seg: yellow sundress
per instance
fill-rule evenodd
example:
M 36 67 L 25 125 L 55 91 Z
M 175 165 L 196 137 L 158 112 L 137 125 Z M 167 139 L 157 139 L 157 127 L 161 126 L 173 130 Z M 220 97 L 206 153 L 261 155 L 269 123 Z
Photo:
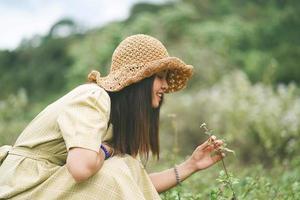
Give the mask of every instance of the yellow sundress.
M 40 113 L 35 118 L 24 130 L 18 138 L 14 146 L 2 146 L 0 149 L 0 199 L 45 200 L 148 200 L 156 200 L 160 198 L 140 160 L 129 155 L 121 156 L 115 156 L 105 161 L 101 169 L 94 175 L 87 180 L 81 183 L 76 183 L 71 175 L 65 166 L 68 149 L 72 147 L 80 147 L 99 152 L 102 141 L 106 141 L 112 137 L 112 126 L 107 127 L 110 113 L 110 98 L 106 91 L 94 83 L 78 86 L 67 94 L 48 106 Z

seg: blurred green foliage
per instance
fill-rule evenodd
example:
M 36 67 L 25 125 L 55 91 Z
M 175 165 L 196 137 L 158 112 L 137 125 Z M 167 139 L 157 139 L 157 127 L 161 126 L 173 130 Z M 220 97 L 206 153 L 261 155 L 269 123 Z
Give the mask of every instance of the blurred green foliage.
M 187 154 L 183 147 L 190 144 L 197 145 L 200 139 L 204 140 L 207 137 L 199 127 L 204 121 L 212 131 L 213 134 L 226 139 L 233 149 L 238 149 L 237 153 L 239 157 L 246 163 L 252 162 L 258 159 L 268 166 L 275 157 L 282 159 L 289 159 L 297 154 L 300 150 L 300 99 L 298 90 L 294 84 L 284 85 L 279 85 L 274 89 L 261 83 L 251 84 L 245 73 L 241 71 L 235 71 L 225 76 L 219 82 L 210 87 L 198 91 L 194 91 L 186 95 L 176 95 L 175 98 L 170 97 L 167 101 L 166 105 L 163 109 L 163 119 L 165 124 L 169 124 L 168 113 L 172 113 L 177 115 L 176 122 L 176 129 L 181 133 L 180 137 L 182 153 Z M 173 131 L 171 127 L 167 125 L 164 129 L 168 138 Z
M 7 99 L 3 100 L 0 101 L 0 143 L 3 144 L 11 144 L 13 140 L 14 142 L 21 131 L 26 125 L 29 122 L 26 118 L 26 106 L 28 105 L 28 101 L 26 93 L 24 89 L 20 89 L 16 94 L 17 95 L 9 95 Z
M 128 19 L 123 21 L 110 23 L 103 27 L 82 33 L 80 26 L 70 19 L 64 19 L 54 24 L 46 36 L 36 36 L 29 40 L 24 41 L 15 51 L 0 51 L 0 96 L 3 98 L 22 87 L 26 89 L 30 100 L 40 100 L 44 95 L 46 89 L 48 93 L 57 94 L 57 90 L 66 91 L 80 82 L 84 82 L 90 69 L 96 68 L 106 75 L 109 68 L 111 56 L 118 43 L 125 37 L 132 34 L 143 33 L 152 35 L 160 39 L 168 48 L 171 55 L 179 56 L 189 63 L 195 65 L 195 75 L 189 87 L 199 88 L 199 85 L 204 86 L 213 84 L 229 71 L 237 68 L 243 70 L 252 82 L 262 82 L 274 85 L 281 83 L 300 82 L 300 69 L 299 65 L 300 49 L 300 26 L 299 13 L 300 5 L 299 1 L 270 0 L 260 1 L 223 0 L 219 1 L 195 0 L 184 0 L 180 1 L 171 1 L 163 5 L 154 5 L 146 3 L 141 3 L 134 6 Z M 68 29 L 69 36 L 61 36 L 60 30 Z

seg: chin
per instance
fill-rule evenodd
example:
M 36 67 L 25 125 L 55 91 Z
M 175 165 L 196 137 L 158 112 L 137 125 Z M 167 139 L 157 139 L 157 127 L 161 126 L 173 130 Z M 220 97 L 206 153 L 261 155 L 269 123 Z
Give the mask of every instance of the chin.
M 164 100 L 163 96 L 160 101 L 153 102 L 152 104 L 152 108 L 156 109 L 160 108 L 164 101 Z
M 152 104 L 153 109 L 154 108 L 156 108 L 160 107 L 160 104 L 159 103 L 154 103 L 156 104 Z

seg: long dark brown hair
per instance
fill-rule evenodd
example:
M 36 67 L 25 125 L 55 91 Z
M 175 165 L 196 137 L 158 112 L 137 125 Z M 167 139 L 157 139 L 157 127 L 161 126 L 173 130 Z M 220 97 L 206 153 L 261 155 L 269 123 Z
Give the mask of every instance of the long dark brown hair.
M 144 79 L 138 83 L 132 84 L 117 92 L 108 92 L 111 100 L 111 105 L 110 122 L 113 126 L 113 137 L 108 143 L 114 148 L 115 154 L 128 154 L 134 156 L 140 154 L 148 159 L 150 150 L 153 155 L 159 158 L 159 119 L 160 105 L 157 109 L 152 107 L 152 89 L 154 80 L 154 76 L 151 77 Z

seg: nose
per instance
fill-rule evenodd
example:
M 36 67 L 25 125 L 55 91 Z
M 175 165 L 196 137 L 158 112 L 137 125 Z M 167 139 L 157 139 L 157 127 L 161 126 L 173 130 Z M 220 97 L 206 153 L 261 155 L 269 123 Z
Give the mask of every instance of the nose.
M 169 86 L 168 85 L 167 79 L 163 79 L 162 86 L 162 88 L 165 92 L 167 90 Z

